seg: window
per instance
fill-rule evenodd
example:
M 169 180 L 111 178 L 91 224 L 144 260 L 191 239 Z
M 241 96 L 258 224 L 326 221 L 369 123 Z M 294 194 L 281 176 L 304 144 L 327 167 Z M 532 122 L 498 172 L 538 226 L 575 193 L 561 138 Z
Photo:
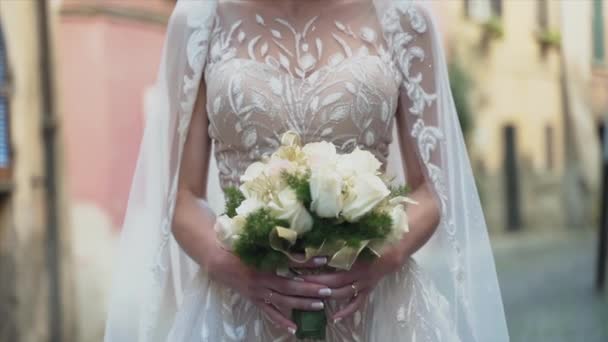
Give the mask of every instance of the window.
M 502 16 L 503 8 L 502 4 L 502 0 L 464 0 L 465 12 L 466 16 L 476 21 L 484 22 L 487 21 L 493 17 L 498 17 Z
M 597 127 L 598 135 L 602 146 L 604 162 L 608 162 L 608 132 L 606 126 L 604 122 L 600 122 Z
M 603 0 L 594 0 L 593 3 L 593 53 L 594 61 L 600 63 L 604 63 L 605 59 L 604 34 L 603 11 Z
M 547 0 L 537 0 L 537 19 L 539 28 L 543 29 L 547 29 L 548 27 L 548 7 Z
M 5 46 L 4 37 L 0 29 L 0 181 L 4 180 L 8 177 L 11 165 L 10 146 L 10 141 L 8 137 L 9 127 L 9 103 L 10 87 L 8 73 L 7 56 Z
M 498 17 L 502 16 L 502 10 L 503 12 L 502 4 L 502 0 L 491 0 L 491 14 Z

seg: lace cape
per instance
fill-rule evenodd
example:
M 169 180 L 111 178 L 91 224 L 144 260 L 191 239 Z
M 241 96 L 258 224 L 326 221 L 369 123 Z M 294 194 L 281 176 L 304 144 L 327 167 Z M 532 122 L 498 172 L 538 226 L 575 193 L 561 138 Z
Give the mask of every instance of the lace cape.
M 393 142 L 388 148 L 388 170 L 398 176 L 396 182 L 405 180 L 405 166 L 398 142 L 400 134 L 413 142 L 427 178 L 433 186 L 441 205 L 441 220 L 435 236 L 414 256 L 449 303 L 449 314 L 461 341 L 508 341 L 505 318 L 486 226 L 449 86 L 447 70 L 440 35 L 427 8 L 410 0 L 373 0 L 389 55 L 398 71 L 400 97 L 409 105 L 407 117 L 409 132 L 393 132 Z M 199 84 L 209 58 L 209 43 L 217 7 L 217 1 L 179 1 L 170 20 L 158 78 L 152 98 L 155 102 L 147 112 L 147 121 L 120 242 L 118 261 L 110 298 L 110 305 L 105 341 L 153 341 L 165 339 L 181 303 L 184 290 L 198 269 L 180 248 L 171 234 L 171 223 L 175 202 L 180 160 Z M 202 203 L 215 212 L 221 211 L 222 196 L 219 182 L 214 176 L 219 172 L 216 160 L 212 158 L 209 173 L 207 200 Z M 411 39 L 412 33 L 427 35 L 431 41 L 426 51 Z M 425 61 L 432 64 L 431 72 L 411 67 L 415 61 Z M 430 77 L 435 92 L 427 92 L 423 86 Z

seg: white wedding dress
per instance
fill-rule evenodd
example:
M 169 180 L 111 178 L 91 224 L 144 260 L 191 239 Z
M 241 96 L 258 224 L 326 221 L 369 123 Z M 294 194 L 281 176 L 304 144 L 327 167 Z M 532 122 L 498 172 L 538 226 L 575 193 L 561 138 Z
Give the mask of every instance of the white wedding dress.
M 328 324 L 326 341 L 508 341 L 508 336 L 487 233 L 452 101 L 439 39 L 428 10 L 410 0 L 290 0 L 276 1 L 254 0 L 180 0 L 172 17 L 156 93 L 158 103 L 150 110 L 121 242 L 123 251 L 115 278 L 105 341 L 294 341 L 284 329 L 278 329 L 250 302 L 231 289 L 217 283 L 187 257 L 170 233 L 179 161 L 200 80 L 206 82 L 206 108 L 213 147 L 207 199 L 200 203 L 217 215 L 222 209 L 222 188 L 239 183 L 239 177 L 249 164 L 277 148 L 281 134 L 289 129 L 298 132 L 304 142 L 331 140 L 343 153 L 358 147 L 371 151 L 383 164 L 384 169 L 402 182 L 409 162 L 420 164 L 441 203 L 441 222 L 433 239 L 397 272 L 382 279 L 362 309 L 337 324 Z M 329 302 L 330 312 L 346 303 Z

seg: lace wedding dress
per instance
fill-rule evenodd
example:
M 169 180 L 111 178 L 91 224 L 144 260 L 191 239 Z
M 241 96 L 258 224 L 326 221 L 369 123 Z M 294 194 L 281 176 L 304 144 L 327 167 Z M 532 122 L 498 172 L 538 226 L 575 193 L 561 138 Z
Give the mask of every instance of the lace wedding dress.
M 158 106 L 151 109 L 130 200 L 122 241 L 123 254 L 114 287 L 105 341 L 293 341 L 285 330 L 276 328 L 249 300 L 213 281 L 185 255 L 170 233 L 179 161 L 199 82 L 206 82 L 206 110 L 213 147 L 207 199 L 201 203 L 216 214 L 222 211 L 222 188 L 237 184 L 247 166 L 278 147 L 281 134 L 290 129 L 299 133 L 304 143 L 328 139 L 345 153 L 357 147 L 371 151 L 383 164 L 383 168 L 400 182 L 413 162 L 423 169 L 441 204 L 441 222 L 433 239 L 401 268 L 381 281 L 360 311 L 336 324 L 328 324 L 327 341 L 508 341 L 506 326 L 486 229 L 453 105 L 439 39 L 428 10 L 411 1 L 333 0 L 282 1 L 248 0 L 179 1 L 172 18 L 157 88 Z M 331 301 L 327 309 L 332 312 L 345 303 Z

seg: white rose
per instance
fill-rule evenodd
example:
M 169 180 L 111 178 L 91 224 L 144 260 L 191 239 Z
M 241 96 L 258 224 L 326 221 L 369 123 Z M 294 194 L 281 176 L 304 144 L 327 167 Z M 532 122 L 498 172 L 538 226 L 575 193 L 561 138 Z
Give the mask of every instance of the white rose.
M 309 231 L 312 227 L 313 223 L 313 219 L 306 209 L 298 199 L 294 191 L 290 188 L 285 188 L 278 193 L 276 199 L 268 203 L 268 207 L 276 218 L 288 221 L 291 229 L 295 231 L 299 236 Z
M 262 201 L 255 197 L 244 199 L 241 203 L 236 209 L 237 214 L 242 216 L 246 216 L 259 209 L 263 207 L 265 205 Z
M 311 210 L 315 212 L 319 217 L 331 218 L 332 217 L 337 217 L 342 210 L 344 203 L 344 196 L 342 192 L 343 184 L 343 178 L 335 169 L 328 167 L 313 169 L 310 179 L 311 205 Z
M 338 164 L 338 170 L 346 176 L 364 173 L 376 174 L 381 166 L 381 162 L 370 152 L 365 150 L 361 150 L 358 147 L 350 153 L 341 155 L 340 156 Z
M 242 182 L 248 182 L 253 180 L 259 176 L 265 171 L 266 167 L 264 163 L 260 162 L 254 162 L 248 166 L 244 173 L 240 178 L 241 183 Z
M 260 197 L 261 195 L 259 192 L 263 190 L 263 188 L 256 187 L 255 184 L 260 182 L 256 182 L 260 176 L 266 173 L 267 167 L 265 163 L 259 162 L 255 162 L 250 164 L 240 178 L 242 185 L 238 188 L 247 198 L 256 196 Z
M 232 251 L 235 243 L 239 236 L 242 232 L 246 222 L 246 217 L 238 215 L 231 218 L 226 215 L 220 215 L 216 220 L 214 227 L 215 232 L 218 239 L 223 245 L 227 249 Z
M 282 171 L 292 172 L 296 170 L 296 164 L 286 159 L 281 158 L 273 155 L 268 162 L 265 172 L 268 176 L 273 177 L 279 177 Z
M 305 145 L 302 149 L 308 160 L 308 164 L 313 170 L 329 163 L 335 164 L 337 160 L 337 155 L 335 145 L 326 141 L 321 141 L 319 142 L 309 143 Z
M 385 184 L 379 177 L 368 173 L 353 176 L 353 182 L 345 201 L 342 215 L 347 221 L 354 222 L 374 208 L 377 204 L 390 194 L 390 191 Z

